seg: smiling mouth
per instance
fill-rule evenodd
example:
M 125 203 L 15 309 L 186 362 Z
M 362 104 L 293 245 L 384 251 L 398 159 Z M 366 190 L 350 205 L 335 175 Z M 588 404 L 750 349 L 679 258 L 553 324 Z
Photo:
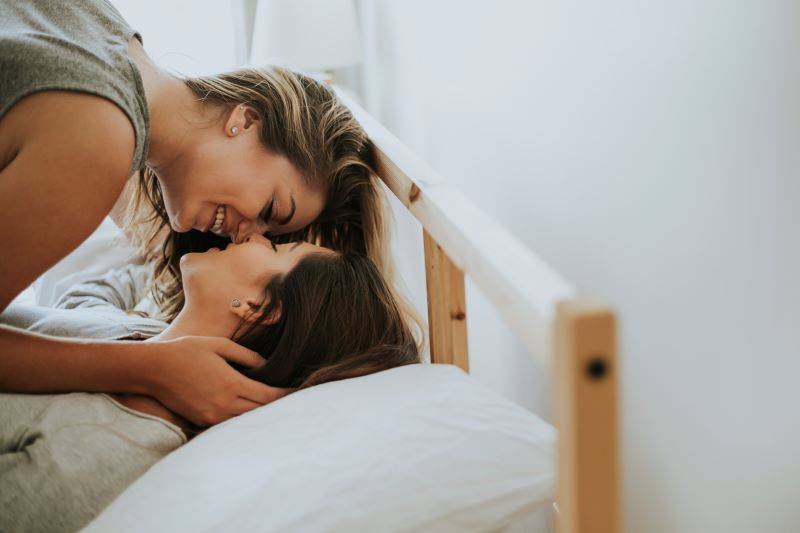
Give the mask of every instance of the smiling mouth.
M 218 233 L 222 228 L 224 224 L 226 216 L 225 206 L 220 204 L 217 208 L 214 221 L 208 230 L 214 233 Z

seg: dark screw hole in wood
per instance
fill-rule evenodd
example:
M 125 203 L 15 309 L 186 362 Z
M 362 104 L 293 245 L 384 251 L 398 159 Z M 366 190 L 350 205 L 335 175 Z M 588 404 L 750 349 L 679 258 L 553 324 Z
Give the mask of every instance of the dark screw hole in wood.
M 608 372 L 608 364 L 602 356 L 595 356 L 589 360 L 586 366 L 586 372 L 590 379 L 599 380 L 606 376 Z

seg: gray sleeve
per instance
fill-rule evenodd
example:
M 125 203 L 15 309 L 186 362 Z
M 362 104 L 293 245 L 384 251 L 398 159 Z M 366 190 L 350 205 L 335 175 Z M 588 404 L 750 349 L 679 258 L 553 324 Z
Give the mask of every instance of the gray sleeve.
M 74 286 L 61 296 L 54 307 L 65 309 L 104 309 L 115 308 L 125 312 L 132 311 L 148 295 L 152 274 L 152 265 L 145 265 L 132 264 L 119 269 L 112 270 L 102 275 L 88 280 Z
M 149 291 L 152 268 L 147 265 L 128 265 L 71 287 L 58 301 L 55 307 L 32 306 L 21 304 L 10 306 L 0 314 L 0 323 L 29 331 L 52 336 L 82 338 L 102 340 L 145 339 L 159 334 L 167 327 L 167 323 L 152 317 L 157 311 L 154 305 L 148 306 L 146 296 Z
M 39 321 L 48 317 L 52 312 L 51 308 L 21 304 L 10 304 L 5 310 L 0 313 L 0 324 L 14 327 L 19 329 L 32 330 L 32 326 Z
M 158 334 L 164 327 L 161 323 L 148 319 L 137 317 L 127 317 L 123 311 L 115 309 L 111 312 L 93 312 L 82 309 L 70 310 L 20 304 L 13 304 L 0 314 L 0 324 L 6 325 L 45 335 L 68 338 L 80 338 L 100 340 L 116 340 L 130 338 L 135 332 L 143 329 L 147 334 L 143 338 Z M 153 333 L 151 322 L 158 326 Z

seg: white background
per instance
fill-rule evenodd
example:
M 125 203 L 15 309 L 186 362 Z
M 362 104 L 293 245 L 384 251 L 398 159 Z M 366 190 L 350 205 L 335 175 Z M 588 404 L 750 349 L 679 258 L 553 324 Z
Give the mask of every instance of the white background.
M 620 314 L 625 526 L 633 533 L 800 532 L 800 415 L 800 326 L 800 174 L 800 3 L 788 1 L 555 2 L 531 1 L 360 0 L 359 4 L 366 48 L 364 70 L 349 78 L 369 110 L 428 162 L 578 286 L 609 301 Z M 143 36 L 153 58 L 185 74 L 209 73 L 235 66 L 238 38 L 232 2 L 193 1 L 143 2 L 115 2 Z M 522 404 L 549 419 L 549 378 L 508 333 L 478 292 L 469 287 L 469 309 L 472 374 Z M 418 230 L 402 219 L 397 251 L 409 287 L 423 291 Z

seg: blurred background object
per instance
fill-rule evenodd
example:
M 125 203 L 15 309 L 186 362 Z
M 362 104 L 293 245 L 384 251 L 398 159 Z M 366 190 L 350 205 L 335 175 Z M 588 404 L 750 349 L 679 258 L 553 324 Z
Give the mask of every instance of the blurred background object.
M 256 9 L 249 61 L 252 65 L 279 64 L 301 71 L 317 74 L 332 83 L 334 70 L 357 65 L 361 60 L 361 41 L 355 8 L 352 0 L 259 0 Z
M 357 0 L 357 33 L 331 21 L 312 40 L 336 48 L 359 32 L 362 63 L 336 71 L 336 80 L 360 95 L 365 108 L 416 153 L 576 285 L 614 305 L 620 317 L 622 448 L 626 532 L 637 533 L 782 533 L 800 530 L 800 459 L 800 424 L 798 420 L 800 360 L 800 238 L 800 1 L 707 0 L 582 2 L 414 0 Z M 145 47 L 157 62 L 186 75 L 217 72 L 246 64 L 252 30 L 273 2 L 190 0 L 152 1 L 112 0 L 144 37 Z M 472 374 L 490 387 L 550 420 L 549 375 L 522 348 L 478 290 L 470 286 L 467 293 Z M 421 229 L 399 211 L 394 254 L 405 282 L 424 303 Z M 292 26 L 306 33 L 296 18 Z M 315 10 L 307 20 L 320 21 Z

